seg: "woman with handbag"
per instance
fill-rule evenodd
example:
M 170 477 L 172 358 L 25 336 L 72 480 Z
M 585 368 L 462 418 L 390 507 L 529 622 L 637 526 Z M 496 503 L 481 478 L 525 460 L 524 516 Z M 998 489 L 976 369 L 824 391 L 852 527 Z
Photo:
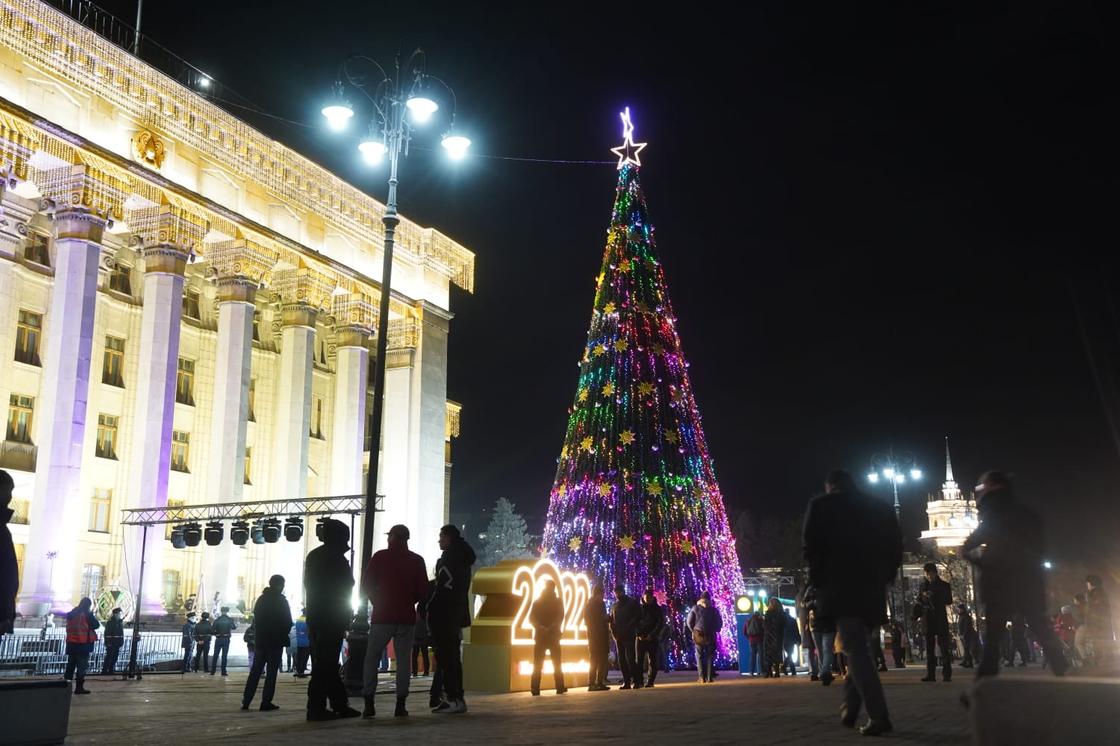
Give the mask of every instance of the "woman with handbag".
M 696 606 L 690 612 L 687 620 L 687 624 L 694 642 L 699 681 L 703 683 L 710 683 L 713 679 L 715 644 L 717 636 L 722 627 L 722 618 L 711 602 L 711 597 L 709 591 L 704 591 Z

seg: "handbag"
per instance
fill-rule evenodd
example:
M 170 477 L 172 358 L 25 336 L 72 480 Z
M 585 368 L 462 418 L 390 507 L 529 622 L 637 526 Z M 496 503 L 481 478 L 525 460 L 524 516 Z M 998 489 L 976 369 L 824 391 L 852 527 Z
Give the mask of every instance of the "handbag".
M 711 637 L 695 627 L 692 631 L 693 642 L 698 645 L 705 646 L 710 645 L 712 642 Z

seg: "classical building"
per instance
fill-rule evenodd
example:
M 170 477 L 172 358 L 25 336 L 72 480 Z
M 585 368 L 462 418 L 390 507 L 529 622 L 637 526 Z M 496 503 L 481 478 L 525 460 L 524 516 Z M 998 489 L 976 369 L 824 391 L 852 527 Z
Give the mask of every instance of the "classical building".
M 108 582 L 135 589 L 139 571 L 139 530 L 120 526 L 121 509 L 364 493 L 371 337 L 380 295 L 383 205 L 57 10 L 37 0 L 0 1 L 0 401 L 8 405 L 0 465 L 16 478 L 14 537 L 21 566 L 20 610 L 29 616 L 64 607 Z M 435 563 L 438 529 L 448 514 L 450 438 L 458 433 L 458 407 L 446 398 L 449 284 L 472 291 L 474 254 L 444 235 L 403 218 L 396 233 L 379 493 L 384 495 L 384 525 L 402 522 L 413 528 L 413 548 Z M 309 526 L 303 542 L 172 550 L 166 541 L 149 542 L 145 596 L 158 603 L 197 592 L 200 583 L 227 602 L 251 600 L 274 571 L 288 576 L 288 596 L 298 599 L 303 554 L 317 543 Z
M 952 553 L 960 547 L 978 524 L 975 500 L 970 496 L 966 499 L 954 478 L 949 449 L 948 438 L 946 438 L 945 448 L 946 462 L 946 477 L 939 494 L 930 495 L 927 503 L 928 529 L 922 532 L 921 539 L 934 544 L 939 551 Z

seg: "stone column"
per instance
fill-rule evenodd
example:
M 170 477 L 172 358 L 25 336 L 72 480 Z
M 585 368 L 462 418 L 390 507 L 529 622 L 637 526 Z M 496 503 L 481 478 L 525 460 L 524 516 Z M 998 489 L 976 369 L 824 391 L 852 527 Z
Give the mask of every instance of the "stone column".
M 369 367 L 368 328 L 348 325 L 337 330 L 335 387 L 333 425 L 331 439 L 331 492 L 335 495 L 364 494 L 366 488 L 362 478 L 365 429 L 367 415 L 366 406 Z
M 414 550 L 423 555 L 431 568 L 439 557 L 438 534 L 447 513 L 445 481 L 447 429 L 447 385 L 449 325 L 451 314 L 423 301 L 420 311 L 418 338 L 419 359 L 415 365 L 418 381 L 413 409 L 416 455 L 414 476 L 410 484 L 410 503 L 415 513 L 413 530 L 418 537 Z
M 136 401 L 137 406 L 129 465 L 128 499 L 130 508 L 163 508 L 167 503 L 171 441 L 175 410 L 175 396 L 184 274 L 189 250 L 181 246 L 166 243 L 148 246 L 141 250 L 145 268 Z M 160 527 L 149 529 L 143 583 L 143 615 L 162 615 L 164 610 L 160 592 L 162 585 L 162 553 L 165 545 Z M 142 528 L 129 526 L 126 531 L 128 572 L 134 594 L 141 567 Z
M 30 519 L 32 528 L 26 549 L 19 608 L 26 615 L 39 616 L 50 610 L 71 608 L 74 602 L 77 544 L 88 507 L 80 488 L 80 470 L 85 434 L 98 273 L 104 220 L 81 208 L 58 211 L 54 218 L 55 268 L 44 354 L 42 382 L 36 402 L 35 422 L 37 465 Z

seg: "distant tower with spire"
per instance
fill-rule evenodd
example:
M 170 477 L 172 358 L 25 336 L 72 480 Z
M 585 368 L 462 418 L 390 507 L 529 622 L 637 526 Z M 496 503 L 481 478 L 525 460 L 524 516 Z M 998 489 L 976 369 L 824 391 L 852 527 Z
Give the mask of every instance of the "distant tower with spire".
M 921 539 L 934 542 L 938 549 L 946 551 L 958 549 L 977 525 L 977 518 L 975 502 L 971 496 L 965 498 L 954 477 L 949 448 L 948 436 L 945 441 L 946 475 L 939 495 L 931 495 L 927 504 L 928 529 L 922 532 Z

